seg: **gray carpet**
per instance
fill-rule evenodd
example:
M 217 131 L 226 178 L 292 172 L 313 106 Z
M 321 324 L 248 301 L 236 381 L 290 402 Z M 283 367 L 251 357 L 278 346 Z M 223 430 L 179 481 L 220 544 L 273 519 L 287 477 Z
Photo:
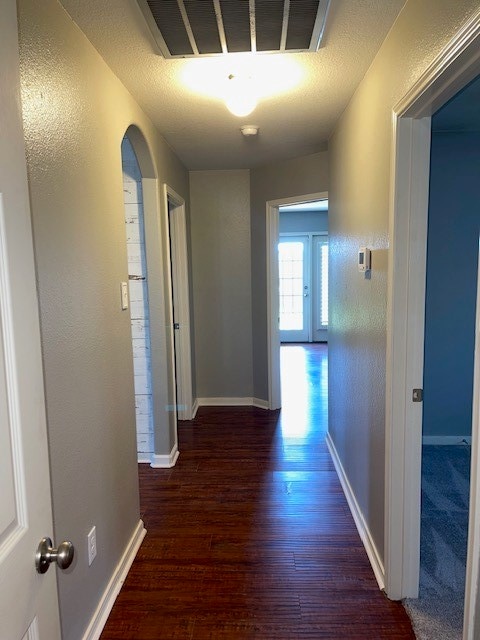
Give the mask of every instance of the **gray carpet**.
M 465 445 L 449 446 L 438 446 L 428 445 L 423 447 L 422 470 L 421 560 L 420 573 L 420 590 L 418 599 L 408 599 L 403 602 L 411 618 L 416 635 L 419 640 L 461 640 L 462 636 L 468 523 L 469 478 L 470 468 L 470 446 Z

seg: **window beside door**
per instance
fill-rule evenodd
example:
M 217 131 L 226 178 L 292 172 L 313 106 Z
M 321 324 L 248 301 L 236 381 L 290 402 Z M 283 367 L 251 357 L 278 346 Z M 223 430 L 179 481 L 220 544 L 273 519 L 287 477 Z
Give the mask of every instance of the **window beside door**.
M 279 243 L 279 271 L 280 293 L 280 331 L 295 331 L 302 330 L 304 325 L 304 312 L 303 308 L 304 298 L 304 242 L 293 241 L 284 241 Z

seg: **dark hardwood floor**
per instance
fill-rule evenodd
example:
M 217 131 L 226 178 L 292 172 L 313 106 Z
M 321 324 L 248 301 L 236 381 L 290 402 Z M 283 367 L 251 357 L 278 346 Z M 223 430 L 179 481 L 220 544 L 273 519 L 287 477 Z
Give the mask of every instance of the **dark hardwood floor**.
M 141 514 L 148 532 L 101 636 L 101 640 L 226 640 L 381 639 L 404 640 L 415 638 L 403 605 L 389 601 L 378 588 L 340 486 L 324 440 L 327 423 L 327 347 L 323 345 L 290 345 L 282 347 L 283 411 L 271 412 L 255 408 L 201 408 L 193 422 L 179 425 L 180 458 L 171 471 L 140 466 Z

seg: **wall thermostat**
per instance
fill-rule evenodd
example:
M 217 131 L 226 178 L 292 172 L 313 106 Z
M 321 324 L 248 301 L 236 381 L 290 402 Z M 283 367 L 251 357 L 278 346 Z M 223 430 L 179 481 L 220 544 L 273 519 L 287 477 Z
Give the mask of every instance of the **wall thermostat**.
M 361 272 L 365 272 L 370 271 L 371 267 L 371 250 L 365 247 L 361 247 L 358 252 L 358 270 Z

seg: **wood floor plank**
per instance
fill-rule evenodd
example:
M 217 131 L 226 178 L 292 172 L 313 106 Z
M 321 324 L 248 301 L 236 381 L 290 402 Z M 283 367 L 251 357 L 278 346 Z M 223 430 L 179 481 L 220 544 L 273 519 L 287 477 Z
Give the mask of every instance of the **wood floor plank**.
M 327 351 L 326 345 L 293 345 L 282 348 L 282 378 L 285 402 L 281 413 L 250 407 L 202 407 L 193 422 L 179 424 L 180 456 L 175 469 L 161 470 L 139 465 L 141 511 L 148 533 L 102 633 L 101 640 L 277 640 L 366 639 L 413 640 L 415 636 L 402 604 L 390 601 L 379 591 L 324 441 L 327 419 L 326 367 Z M 299 380 L 301 385 L 297 394 L 294 387 Z M 302 371 L 293 366 L 303 362 Z

